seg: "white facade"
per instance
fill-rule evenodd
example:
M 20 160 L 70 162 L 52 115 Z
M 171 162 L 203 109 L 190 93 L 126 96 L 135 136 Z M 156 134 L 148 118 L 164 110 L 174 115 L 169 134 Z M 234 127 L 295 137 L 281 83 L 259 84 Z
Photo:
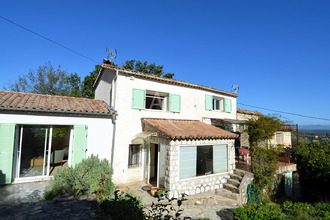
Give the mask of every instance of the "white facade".
M 46 176 L 33 178 L 17 178 L 17 173 L 14 168 L 17 167 L 17 157 L 19 149 L 19 137 L 20 129 L 26 126 L 47 126 L 51 127 L 60 126 L 65 126 L 70 129 L 69 134 L 70 135 L 68 145 L 68 165 L 71 166 L 72 152 L 72 141 L 74 126 L 85 126 L 87 131 L 86 157 L 87 157 L 93 154 L 98 156 L 102 159 L 106 158 L 106 159 L 110 160 L 112 141 L 112 132 L 113 126 L 111 118 L 92 115 L 90 116 L 75 114 L 61 114 L 61 115 L 54 113 L 37 113 L 32 111 L 28 112 L 9 112 L 0 112 L 0 120 L 1 124 L 15 124 L 15 144 L 14 148 L 13 171 L 13 178 L 14 182 L 21 182 L 42 179 L 47 179 L 48 173 Z
M 201 89 L 194 88 L 148 79 L 138 77 L 126 74 L 118 73 L 116 70 L 104 68 L 102 74 L 95 91 L 95 98 L 103 100 L 118 112 L 118 116 L 116 122 L 115 151 L 114 158 L 114 173 L 113 180 L 117 183 L 123 183 L 141 181 L 145 178 L 145 169 L 144 164 L 146 161 L 145 155 L 146 148 L 143 147 L 141 166 L 128 169 L 129 145 L 138 141 L 143 144 L 144 140 L 137 140 L 136 135 L 142 132 L 141 118 L 181 119 L 194 120 L 199 120 L 211 124 L 211 118 L 236 119 L 236 96 L 231 96 L 227 94 L 220 94 L 216 92 L 212 92 Z M 164 110 L 140 109 L 132 109 L 132 89 L 141 89 L 165 96 L 164 106 L 168 105 L 168 94 L 181 95 L 181 108 L 180 112 L 170 112 L 166 106 Z M 206 94 L 215 97 L 231 99 L 231 113 L 217 110 L 205 110 Z M 228 140 L 229 147 L 231 150 L 232 141 Z M 160 146 L 165 144 L 159 141 Z

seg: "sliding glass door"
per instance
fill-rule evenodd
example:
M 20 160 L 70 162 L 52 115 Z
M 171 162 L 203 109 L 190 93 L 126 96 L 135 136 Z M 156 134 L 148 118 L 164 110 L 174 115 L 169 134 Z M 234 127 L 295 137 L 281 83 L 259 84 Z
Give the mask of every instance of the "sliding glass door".
M 19 125 L 18 128 L 19 139 L 16 154 L 16 178 L 23 178 L 40 177 L 53 175 L 58 167 L 68 166 L 68 156 L 70 141 L 70 133 L 73 126 L 37 125 Z
M 17 178 L 27 177 L 46 176 L 49 174 L 49 163 L 48 158 L 50 158 L 51 141 L 52 133 L 52 128 L 49 126 L 27 125 L 23 125 L 19 127 L 20 131 L 20 137 L 17 155 L 18 166 L 17 167 Z

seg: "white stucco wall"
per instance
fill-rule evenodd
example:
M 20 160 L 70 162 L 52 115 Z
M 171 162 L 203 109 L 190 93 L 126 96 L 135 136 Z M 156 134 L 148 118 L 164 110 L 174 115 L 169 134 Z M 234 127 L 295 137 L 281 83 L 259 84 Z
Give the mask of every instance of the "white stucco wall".
M 95 89 L 95 99 L 99 99 L 104 101 L 109 105 L 111 105 L 111 97 L 112 85 L 112 81 L 116 74 L 116 72 L 111 70 L 106 70 L 105 69 L 106 73 L 102 74 L 102 76 L 98 83 L 98 84 Z
M 279 131 L 277 131 L 274 135 L 270 141 L 270 144 L 275 145 L 279 144 L 283 144 L 286 147 L 291 147 L 292 143 L 291 142 L 291 132 Z M 277 141 L 276 136 L 276 135 L 280 135 L 281 137 L 281 141 L 279 142 Z
M 86 156 L 95 155 L 99 155 L 99 158 L 103 159 L 105 158 L 110 161 L 112 138 L 112 123 L 111 118 L 82 117 L 66 116 L 47 115 L 35 114 L 30 114 L 10 113 L 8 114 L 4 113 L 0 113 L 0 123 L 13 123 L 19 125 L 88 125 L 87 148 Z
M 143 180 L 143 163 L 140 167 L 128 168 L 128 151 L 129 145 L 138 133 L 142 132 L 141 118 L 153 118 L 176 119 L 198 120 L 207 122 L 209 118 L 236 119 L 236 98 L 228 96 L 197 89 L 190 88 L 166 83 L 138 78 L 119 74 L 115 81 L 115 85 L 112 92 L 115 94 L 115 100 L 113 100 L 114 108 L 118 111 L 116 137 L 114 160 L 114 173 L 113 180 L 117 183 L 123 183 Z M 164 93 L 168 93 L 181 95 L 181 113 L 175 113 L 167 111 L 153 110 L 140 110 L 131 108 L 132 98 L 132 90 L 133 88 L 150 90 Z M 205 94 L 231 99 L 232 101 L 232 112 L 230 113 L 215 111 L 209 111 L 205 110 Z M 109 88 L 108 84 L 111 83 L 115 72 L 105 69 L 98 87 L 104 86 L 104 88 L 97 88 L 96 99 L 107 99 L 105 91 Z M 142 162 L 144 162 L 144 154 L 142 154 Z M 104 80 L 108 80 L 108 82 L 101 83 Z M 107 77 L 106 75 L 112 76 L 113 77 Z

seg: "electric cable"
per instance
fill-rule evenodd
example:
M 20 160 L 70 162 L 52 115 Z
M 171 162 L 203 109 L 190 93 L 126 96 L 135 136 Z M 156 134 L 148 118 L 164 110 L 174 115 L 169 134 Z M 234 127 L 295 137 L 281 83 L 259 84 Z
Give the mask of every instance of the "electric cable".
M 3 17 L 4 16 L 0 16 L 0 18 L 19 27 L 36 35 L 42 38 L 55 44 L 72 52 L 87 59 L 96 63 L 100 63 L 95 60 L 84 55 L 74 50 L 59 43 L 44 36 L 25 27 L 12 21 L 8 19 Z

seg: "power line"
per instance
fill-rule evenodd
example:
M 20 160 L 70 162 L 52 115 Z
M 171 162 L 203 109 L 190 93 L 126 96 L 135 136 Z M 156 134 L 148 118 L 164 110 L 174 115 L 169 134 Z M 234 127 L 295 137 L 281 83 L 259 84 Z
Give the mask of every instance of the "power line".
M 321 120 L 330 121 L 330 119 L 317 117 L 304 115 L 300 114 L 293 113 L 282 111 L 270 109 L 256 106 L 240 103 L 237 102 L 237 104 L 244 105 L 242 106 L 247 106 L 261 109 L 269 111 L 273 111 L 274 112 L 286 114 L 298 116 L 308 118 Z
M 78 52 L 63 45 L 42 35 L 35 32 L 27 28 L 12 21 L 1 16 L 0 17 L 0 18 L 19 27 L 36 35 L 59 46 L 64 48 L 74 53 L 87 59 L 96 63 L 100 63 L 95 60 L 88 57 Z

